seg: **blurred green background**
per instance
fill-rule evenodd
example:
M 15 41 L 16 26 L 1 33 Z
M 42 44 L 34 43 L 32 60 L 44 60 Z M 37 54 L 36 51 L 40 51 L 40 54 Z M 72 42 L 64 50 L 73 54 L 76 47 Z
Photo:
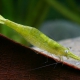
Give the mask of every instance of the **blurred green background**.
M 18 23 L 25 25 L 26 25 L 30 26 L 35 27 L 40 30 L 51 38 L 58 41 L 64 39 L 76 37 L 80 36 L 80 1 L 78 0 L 0 0 L 0 14 L 6 18 Z M 8 27 L 3 26 L 5 25 L 0 25 L 0 33 L 3 34 L 11 39 L 15 40 L 16 41 L 25 45 L 27 45 L 28 44 L 22 36 L 21 36 L 13 30 Z

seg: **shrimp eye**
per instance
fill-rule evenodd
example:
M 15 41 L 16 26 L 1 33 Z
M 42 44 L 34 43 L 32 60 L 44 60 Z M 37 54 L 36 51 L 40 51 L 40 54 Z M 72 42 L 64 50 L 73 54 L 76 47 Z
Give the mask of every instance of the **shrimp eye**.
M 68 50 L 65 50 L 65 53 L 68 53 Z

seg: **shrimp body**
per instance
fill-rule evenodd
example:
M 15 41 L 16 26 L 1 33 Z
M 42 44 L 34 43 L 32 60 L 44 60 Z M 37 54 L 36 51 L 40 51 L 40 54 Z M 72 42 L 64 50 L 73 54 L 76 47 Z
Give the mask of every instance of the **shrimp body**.
M 7 25 L 8 26 L 16 31 L 20 34 L 29 42 L 33 45 L 37 47 L 47 51 L 48 52 L 52 54 L 54 54 L 60 57 L 60 59 L 63 55 L 64 56 L 68 58 L 70 58 L 70 57 L 76 60 L 79 60 L 80 62 L 80 57 L 79 57 L 71 52 L 72 51 L 68 51 L 70 50 L 66 48 L 55 41 L 51 39 L 45 35 L 37 29 L 29 26 L 25 26 L 20 24 L 18 24 L 14 22 L 4 18 L 0 15 L 0 23 L 3 24 Z

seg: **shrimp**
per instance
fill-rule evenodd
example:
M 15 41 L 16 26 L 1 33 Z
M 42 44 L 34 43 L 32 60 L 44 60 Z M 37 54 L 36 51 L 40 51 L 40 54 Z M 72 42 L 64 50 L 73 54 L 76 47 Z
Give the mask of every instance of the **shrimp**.
M 29 42 L 33 45 L 41 49 L 45 50 L 51 54 L 56 54 L 54 55 L 58 56 L 61 60 L 64 55 L 66 58 L 72 58 L 76 60 L 80 61 L 80 57 L 79 57 L 71 52 L 68 48 L 65 47 L 53 40 L 48 37 L 37 29 L 32 27 L 19 24 L 9 20 L 10 19 L 6 19 L 0 15 L 0 23 L 8 26 L 16 31 L 20 34 Z

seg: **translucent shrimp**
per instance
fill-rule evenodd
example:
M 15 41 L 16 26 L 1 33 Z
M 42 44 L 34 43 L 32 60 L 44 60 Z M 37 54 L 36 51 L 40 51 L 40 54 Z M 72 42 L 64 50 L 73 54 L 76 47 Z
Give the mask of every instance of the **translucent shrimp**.
M 39 48 L 47 51 L 48 52 L 52 54 L 54 54 L 60 58 L 61 60 L 63 55 L 64 56 L 68 58 L 72 58 L 76 60 L 80 61 L 80 57 L 79 57 L 71 52 L 70 50 L 65 47 L 61 45 L 55 41 L 51 39 L 45 35 L 37 29 L 29 26 L 26 26 L 19 24 L 16 23 L 7 19 L 6 19 L 0 15 L 0 23 L 3 24 L 7 25 L 8 26 L 16 31 L 20 34 L 29 42 L 33 45 Z

